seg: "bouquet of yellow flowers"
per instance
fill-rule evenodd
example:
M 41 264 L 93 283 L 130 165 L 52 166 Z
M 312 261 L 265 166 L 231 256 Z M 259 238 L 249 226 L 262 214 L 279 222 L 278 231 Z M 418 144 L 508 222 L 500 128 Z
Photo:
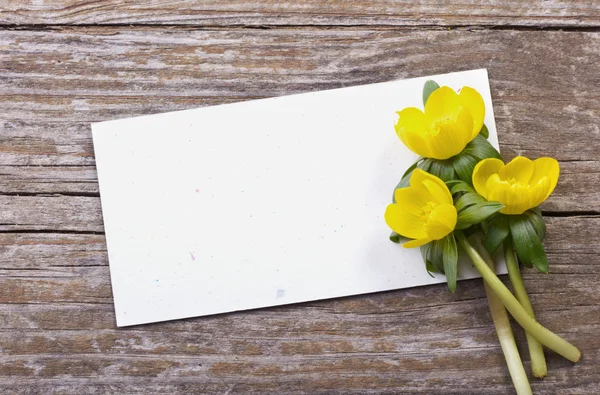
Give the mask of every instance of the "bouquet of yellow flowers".
M 401 141 L 420 157 L 406 172 L 394 190 L 392 203 L 386 208 L 385 219 L 392 232 L 390 239 L 406 248 L 420 247 L 427 272 L 445 274 L 450 291 L 455 292 L 458 275 L 458 247 L 463 249 L 483 278 L 489 305 L 496 330 L 517 394 L 531 394 L 531 388 L 521 360 L 507 314 L 507 310 L 526 332 L 533 374 L 540 379 L 548 374 L 542 345 L 576 363 L 582 355 L 577 348 L 537 322 L 521 276 L 518 261 L 529 267 L 535 266 L 540 272 L 548 273 L 549 267 L 542 242 L 546 230 L 539 206 L 553 191 L 559 178 L 559 164 L 555 159 L 547 157 L 532 160 L 520 156 L 505 164 L 500 154 L 488 141 L 488 131 L 484 123 L 485 107 L 483 98 L 475 89 L 465 86 L 457 92 L 450 87 L 440 86 L 435 81 L 426 81 L 423 91 L 424 110 L 414 107 L 406 108 L 398 112 L 399 118 L 395 126 L 396 132 Z M 497 277 L 492 257 L 503 246 L 505 260 L 514 294 Z

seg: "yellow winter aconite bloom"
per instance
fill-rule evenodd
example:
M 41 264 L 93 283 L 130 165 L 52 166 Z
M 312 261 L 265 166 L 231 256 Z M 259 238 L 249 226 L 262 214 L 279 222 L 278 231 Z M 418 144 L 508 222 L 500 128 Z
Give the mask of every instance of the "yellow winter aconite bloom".
M 477 164 L 473 172 L 473 184 L 477 192 L 488 200 L 501 202 L 505 207 L 499 212 L 511 215 L 517 215 L 537 206 L 547 199 L 554 189 L 558 181 L 559 173 L 559 164 L 555 159 L 547 157 L 540 158 L 533 161 L 520 155 L 505 165 L 501 160 L 493 158 L 485 159 Z
M 467 144 L 477 136 L 483 125 L 485 113 L 485 105 L 482 97 L 475 89 L 468 87 L 463 87 L 459 94 L 447 86 L 443 86 L 431 93 L 426 103 L 424 112 L 414 107 L 408 107 L 398 112 L 399 119 L 395 127 L 397 134 L 405 145 L 414 152 L 423 157 L 437 159 L 446 159 L 458 154 L 464 149 Z
M 389 227 L 397 233 L 412 240 L 402 245 L 407 248 L 417 247 L 443 238 L 454 230 L 457 220 L 457 211 L 453 204 L 452 196 L 446 184 L 439 178 L 419 169 L 415 169 L 411 175 L 409 187 L 397 189 L 395 193 L 396 203 L 388 205 L 385 214 L 385 220 Z

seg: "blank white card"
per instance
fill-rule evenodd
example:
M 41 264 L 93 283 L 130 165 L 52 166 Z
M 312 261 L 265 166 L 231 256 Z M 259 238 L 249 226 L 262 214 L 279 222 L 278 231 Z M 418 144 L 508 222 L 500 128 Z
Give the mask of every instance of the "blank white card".
M 467 84 L 481 92 L 486 104 L 486 122 L 492 144 L 497 147 L 497 136 L 486 69 L 316 92 L 92 124 L 117 324 L 123 326 L 191 317 L 445 282 L 444 276 L 428 276 L 418 249 L 405 249 L 391 242 L 383 214 L 392 197 L 392 191 L 406 169 L 418 158 L 406 149 L 395 134 L 396 111 L 409 106 L 422 107 L 422 86 L 428 78 L 457 89 Z M 476 271 L 463 259 L 460 270 L 463 278 L 477 277 Z

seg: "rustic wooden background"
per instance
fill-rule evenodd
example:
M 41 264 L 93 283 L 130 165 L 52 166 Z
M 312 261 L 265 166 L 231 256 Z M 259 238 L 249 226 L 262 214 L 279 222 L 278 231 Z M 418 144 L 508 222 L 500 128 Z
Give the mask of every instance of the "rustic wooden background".
M 549 377 L 531 384 L 537 394 L 600 394 L 600 80 L 600 3 L 596 0 L 497 0 L 493 1 L 457 0 L 451 6 L 435 0 L 367 0 L 251 1 L 3 0 L 0 9 L 0 394 L 174 394 L 178 393 L 367 394 L 404 393 L 437 394 L 508 394 L 513 390 L 492 325 L 480 280 L 462 282 L 454 296 L 443 285 L 123 329 L 116 329 L 90 127 L 90 122 L 482 67 L 489 69 L 501 148 L 506 157 L 555 155 L 563 172 L 555 194 L 543 206 L 550 230 L 546 243 L 551 269 L 548 275 L 529 272 L 524 276 L 540 321 L 584 350 L 583 360 L 576 366 L 549 352 Z M 523 334 L 518 331 L 518 342 L 527 361 Z

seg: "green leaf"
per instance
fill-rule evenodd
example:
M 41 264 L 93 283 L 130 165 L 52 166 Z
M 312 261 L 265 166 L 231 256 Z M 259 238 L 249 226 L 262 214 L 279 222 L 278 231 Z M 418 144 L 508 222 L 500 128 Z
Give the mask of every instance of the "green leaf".
M 472 224 L 460 222 L 457 222 L 456 226 L 455 224 L 455 229 L 458 230 L 466 230 L 468 228 L 472 227 Z
M 479 133 L 479 135 L 483 136 L 486 140 L 489 136 L 489 131 L 486 125 L 484 123 Z
M 427 243 L 427 244 L 420 246 L 420 251 L 424 262 L 428 261 L 429 259 L 429 255 L 432 245 L 431 243 Z
M 434 175 L 446 182 L 455 179 L 455 172 L 454 168 L 452 164 L 452 159 L 447 159 L 445 160 L 431 160 L 429 169 L 429 173 Z
M 497 202 L 485 202 L 483 203 L 479 203 L 468 207 L 458 213 L 457 228 L 462 229 L 471 225 L 478 224 L 493 214 L 505 207 Z
M 448 182 L 446 183 L 451 183 L 453 184 L 450 189 L 451 194 L 456 194 L 461 192 L 476 193 L 473 188 L 470 185 L 463 181 L 459 181 L 453 180 L 455 181 Z
M 392 231 L 389 237 L 389 239 L 393 242 L 398 244 L 402 244 L 411 240 L 411 239 L 408 238 L 401 235 L 394 231 Z
M 439 273 L 444 274 L 438 268 L 432 262 L 429 258 L 433 243 L 428 243 L 420 247 L 421 254 L 425 263 L 426 269 L 428 273 L 431 277 L 435 277 L 430 273 Z
M 465 208 L 474 204 L 486 202 L 486 200 L 480 195 L 476 193 L 467 192 L 457 199 L 454 205 L 457 211 L 461 211 Z
M 425 82 L 423 89 L 422 98 L 423 96 L 423 105 L 425 106 L 428 99 L 431 94 L 434 91 L 440 88 L 440 87 L 436 82 L 432 80 L 429 80 Z
M 462 231 L 462 232 L 466 238 L 468 238 L 476 234 L 479 234 L 478 229 L 478 228 L 474 226 L 470 226 L 463 230 Z
M 467 145 L 463 151 L 463 154 L 468 154 L 477 159 L 482 160 L 488 158 L 495 158 L 502 159 L 500 154 L 491 144 L 487 139 L 480 135 L 478 135 L 469 143 Z
M 541 210 L 537 210 L 531 209 L 522 214 L 526 216 L 531 223 L 533 225 L 540 240 L 543 240 L 546 234 L 546 227 L 545 222 L 541 214 Z
M 520 215 L 510 215 L 509 220 L 510 230 L 514 246 L 517 252 L 518 257 L 523 264 L 529 267 L 534 266 L 541 272 L 548 273 L 549 266 L 544 248 L 537 234 L 534 226 L 526 216 Z
M 508 221 L 508 217 L 504 215 L 500 214 L 489 223 L 488 228 L 483 240 L 483 245 L 486 249 L 486 250 L 492 254 L 496 252 L 499 247 L 504 241 L 510 232 Z
M 444 272 L 446 276 L 448 286 L 451 292 L 456 292 L 457 277 L 458 251 L 456 241 L 453 233 L 451 233 L 443 239 L 444 240 L 443 259 Z
M 444 274 L 443 257 L 444 239 L 439 240 L 435 240 L 430 243 L 431 245 L 428 258 L 436 269 L 435 272 L 439 273 Z
M 419 163 L 418 168 L 419 168 L 424 171 L 428 172 L 432 162 L 433 162 L 433 160 L 429 158 L 425 158 Z
M 433 273 L 438 273 L 437 270 L 433 264 L 428 260 L 425 261 L 425 263 L 427 272 L 433 279 L 434 277 L 435 276 L 431 274 Z
M 478 160 L 472 156 L 464 152 L 459 154 L 452 158 L 452 164 L 455 171 L 458 176 L 458 178 L 467 183 L 472 185 L 472 176 L 474 168 L 478 162 Z

